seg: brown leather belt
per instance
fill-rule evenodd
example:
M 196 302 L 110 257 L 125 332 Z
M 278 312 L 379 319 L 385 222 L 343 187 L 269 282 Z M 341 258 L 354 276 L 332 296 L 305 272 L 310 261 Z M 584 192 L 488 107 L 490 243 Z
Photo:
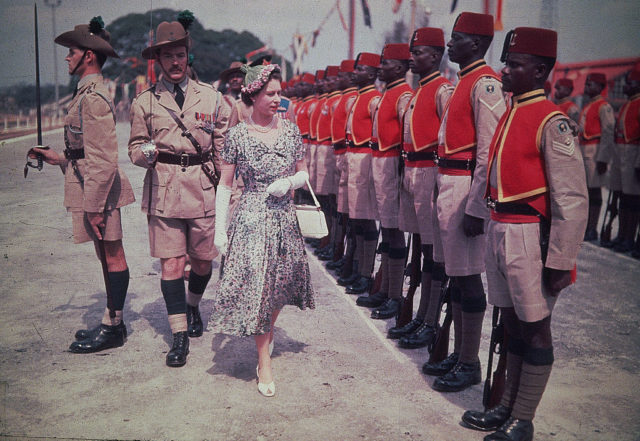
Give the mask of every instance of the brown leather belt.
M 74 160 L 83 159 L 85 158 L 84 149 L 85 148 L 75 149 L 68 149 L 68 148 L 64 150 L 64 155 L 66 159 L 70 160 Z
M 179 165 L 184 168 L 185 167 L 196 165 L 200 165 L 211 160 L 211 152 L 204 153 L 204 158 L 199 155 L 193 155 L 184 153 L 179 155 L 172 154 L 164 152 L 158 152 L 157 162 L 171 164 Z

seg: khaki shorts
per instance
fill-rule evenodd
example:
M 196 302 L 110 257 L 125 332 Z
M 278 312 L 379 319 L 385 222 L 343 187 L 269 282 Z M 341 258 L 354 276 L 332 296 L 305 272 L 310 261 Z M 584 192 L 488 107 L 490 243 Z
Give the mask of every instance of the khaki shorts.
M 399 165 L 400 157 L 372 157 L 372 169 L 378 216 L 380 223 L 383 228 L 398 228 L 398 214 L 400 207 L 399 196 L 400 186 Z
M 402 231 L 414 233 L 419 233 L 423 244 L 433 244 L 433 193 L 438 167 L 405 167 L 403 172 L 402 183 L 400 190 L 400 196 L 399 227 Z
M 471 176 L 456 176 L 437 174 L 438 196 L 436 208 L 444 258 L 446 274 L 450 276 L 466 276 L 480 274 L 485 271 L 485 264 L 486 234 L 482 234 L 474 237 L 467 237 L 463 230 L 463 221 L 466 205 L 471 184 Z
M 182 256 L 186 254 L 194 258 L 202 260 L 212 260 L 219 254 L 214 245 L 214 224 L 215 216 L 191 219 L 167 218 L 150 215 L 148 219 L 148 225 L 151 257 L 162 258 L 169 258 Z
M 349 210 L 348 199 L 348 165 L 347 154 L 345 153 L 336 156 L 336 166 L 339 176 L 338 180 L 337 207 L 338 212 L 348 214 Z
M 323 195 L 336 194 L 337 190 L 335 185 L 336 161 L 332 145 L 319 145 L 316 150 L 316 186 L 314 189 L 318 195 Z
M 596 169 L 596 162 L 595 157 L 597 152 L 598 144 L 581 144 L 580 146 L 582 151 L 587 181 L 587 188 L 598 188 L 605 184 L 605 174 L 599 175 Z
M 362 153 L 347 152 L 348 170 L 348 191 L 349 217 L 352 219 L 365 219 L 372 220 L 377 219 L 377 204 L 372 174 L 372 154 Z
M 536 322 L 549 316 L 553 310 L 557 297 L 550 296 L 543 283 L 542 276 L 543 266 L 539 241 L 540 233 L 540 223 L 530 223 L 518 224 L 497 222 L 490 219 L 488 229 L 486 262 L 489 303 L 499 307 L 513 307 L 519 319 L 526 322 Z
M 72 228 L 74 243 L 81 243 L 98 240 L 97 239 L 87 219 L 84 211 L 72 211 Z M 121 224 L 121 216 L 119 207 L 114 209 L 106 211 L 104 233 L 102 238 L 106 241 L 114 241 L 121 240 L 123 236 Z
M 624 194 L 633 195 L 640 195 L 640 182 L 635 175 L 635 166 L 638 162 L 638 156 L 640 156 L 640 145 L 617 144 L 615 148 L 620 158 L 621 189 Z
M 444 263 L 444 253 L 437 213 L 438 188 L 436 183 L 434 187 L 433 196 L 433 206 L 431 219 L 432 223 L 433 233 L 433 259 L 435 262 Z M 436 180 L 438 173 L 436 169 Z
M 308 167 L 309 181 L 315 192 L 317 186 L 316 183 L 316 168 L 317 164 L 316 161 L 317 147 L 315 143 L 307 143 L 306 155 L 307 165 Z

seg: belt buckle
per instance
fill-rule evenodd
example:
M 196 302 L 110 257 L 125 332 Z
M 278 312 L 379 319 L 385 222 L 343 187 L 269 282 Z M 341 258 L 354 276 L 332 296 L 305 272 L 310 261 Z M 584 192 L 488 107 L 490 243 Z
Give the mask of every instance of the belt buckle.
M 406 161 L 408 161 L 408 152 L 407 152 L 404 150 L 402 150 L 401 153 L 402 158 Z
M 186 153 L 182 153 L 180 156 L 180 166 L 182 167 L 182 171 L 185 171 L 186 167 L 190 166 L 189 165 L 189 155 Z
M 438 166 L 439 166 L 439 163 L 440 159 L 438 155 L 436 154 L 438 153 L 434 153 L 434 158 L 433 160 L 435 165 Z
M 490 197 L 488 197 L 486 201 L 486 203 L 487 207 L 495 211 L 496 207 L 496 201 L 494 200 Z
M 466 162 L 466 170 L 469 171 L 471 170 L 471 159 L 467 159 Z

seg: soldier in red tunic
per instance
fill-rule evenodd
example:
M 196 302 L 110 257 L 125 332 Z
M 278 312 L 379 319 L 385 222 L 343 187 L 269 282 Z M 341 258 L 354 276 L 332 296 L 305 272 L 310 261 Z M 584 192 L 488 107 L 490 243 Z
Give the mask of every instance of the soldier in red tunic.
M 532 441 L 534 432 L 532 420 L 546 386 L 554 360 L 550 322 L 551 314 L 559 292 L 571 283 L 588 211 L 586 179 L 581 154 L 576 142 L 573 122 L 554 104 L 546 99 L 542 87 L 555 63 L 557 35 L 553 30 L 522 27 L 508 33 L 504 44 L 502 79 L 504 90 L 513 93 L 512 105 L 501 119 L 494 135 L 489 153 L 487 195 L 491 213 L 488 229 L 487 256 L 487 274 L 489 302 L 499 307 L 508 336 L 506 385 L 500 404 L 486 412 L 466 411 L 462 418 L 463 424 L 473 429 L 496 432 L 484 437 L 485 441 L 499 440 Z
M 606 86 L 606 76 L 602 73 L 590 73 L 586 78 L 584 91 L 589 100 L 582 109 L 579 120 L 581 129 L 580 136 L 580 143 L 587 179 L 587 185 L 589 189 L 589 217 L 584 238 L 587 241 L 598 240 L 597 226 L 602 204 L 601 186 L 604 182 L 607 165 L 613 147 L 615 119 L 612 107 L 601 95 Z
M 580 112 L 578 107 L 571 98 L 574 87 L 572 79 L 562 78 L 557 80 L 554 87 L 555 89 L 555 95 L 554 93 L 555 102 L 566 115 L 576 122 L 578 122 Z
M 433 389 L 444 392 L 461 391 L 481 381 L 481 370 L 478 354 L 486 301 L 481 275 L 485 268 L 484 257 L 486 242 L 484 230 L 489 214 L 484 198 L 486 182 L 486 169 L 489 145 L 498 121 L 506 107 L 500 82 L 496 74 L 483 60 L 493 38 L 493 19 L 492 15 L 464 12 L 457 18 L 448 47 L 450 60 L 460 65 L 459 80 L 445 110 L 439 132 L 436 218 L 440 234 L 434 236 L 434 261 L 444 261 L 446 274 L 452 278 L 453 288 L 451 295 L 455 338 L 453 353 L 440 363 L 425 363 L 423 373 L 440 376 L 434 381 Z
M 404 166 L 400 189 L 399 228 L 405 232 L 419 234 L 423 261 L 421 275 L 421 293 L 419 307 L 414 319 L 404 326 L 391 328 L 388 332 L 388 338 L 399 338 L 400 347 L 412 349 L 427 346 L 432 342 L 435 334 L 441 284 L 444 279 L 445 271 L 443 262 L 433 262 L 433 191 L 435 187 L 437 168 L 434 161 L 437 153 L 438 132 L 440 125 L 440 120 L 447 102 L 453 90 L 451 83 L 440 75 L 439 69 L 445 45 L 443 31 L 438 28 L 420 28 L 415 31 L 411 40 L 411 52 L 410 67 L 412 72 L 420 76 L 419 87 L 406 110 L 404 118 L 403 148 Z

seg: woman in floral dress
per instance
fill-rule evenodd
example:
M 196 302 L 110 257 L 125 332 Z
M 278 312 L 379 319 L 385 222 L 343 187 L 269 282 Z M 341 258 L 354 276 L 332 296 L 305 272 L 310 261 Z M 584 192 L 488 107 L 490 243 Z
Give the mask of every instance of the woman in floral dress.
M 302 309 L 315 307 L 307 258 L 292 200 L 293 189 L 302 187 L 308 179 L 304 149 L 297 125 L 276 116 L 281 97 L 280 74 L 278 65 L 271 65 L 250 67 L 245 65 L 241 69 L 246 72 L 242 96 L 243 101 L 253 109 L 251 116 L 228 131 L 224 149 L 220 157 L 225 161 L 216 197 L 215 245 L 225 257 L 225 267 L 215 295 L 213 312 L 209 326 L 211 330 L 239 336 L 254 336 L 258 354 L 258 389 L 263 396 L 272 396 L 276 393 L 271 366 L 271 355 L 274 325 L 281 309 L 286 305 L 294 305 Z M 227 229 L 226 224 L 233 177 L 237 171 L 246 185 Z

